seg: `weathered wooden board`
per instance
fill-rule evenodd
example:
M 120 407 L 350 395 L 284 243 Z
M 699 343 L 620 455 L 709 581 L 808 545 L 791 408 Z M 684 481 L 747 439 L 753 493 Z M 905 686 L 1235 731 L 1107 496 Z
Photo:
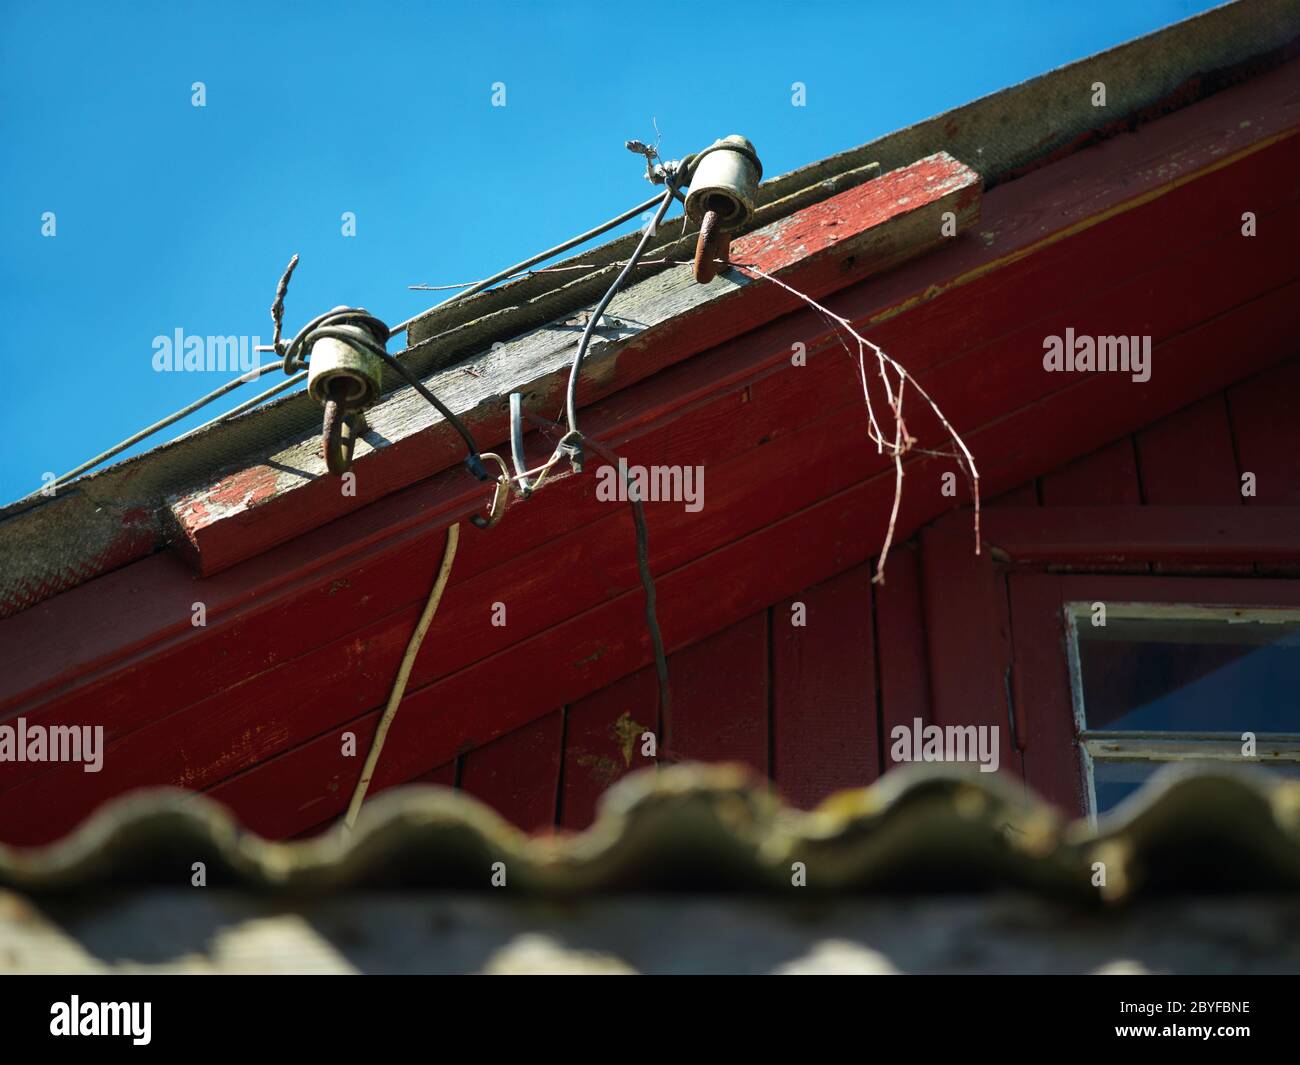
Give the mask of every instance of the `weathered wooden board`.
M 769 679 L 767 611 L 758 611 L 718 633 L 678 651 L 670 662 L 670 686 L 672 698 L 665 724 L 660 759 L 743 763 L 766 776 L 769 766 Z M 780 565 L 773 559 L 767 565 Z
M 1243 498 L 1248 507 L 1300 504 L 1300 418 L 1297 414 L 1297 398 L 1300 394 L 1300 365 L 1293 362 L 1231 389 L 1229 393 L 1229 404 L 1240 472 L 1254 474 L 1255 495 Z M 1290 347 L 1294 352 L 1300 329 L 1300 312 L 1293 306 L 1291 310 L 1293 329 Z M 1252 336 L 1237 343 L 1260 344 L 1266 340 Z
M 1013 656 L 1003 574 L 997 571 L 987 551 L 975 556 L 966 522 L 947 520 L 923 530 L 920 541 L 927 660 L 930 666 L 931 723 L 938 726 L 975 725 L 997 736 L 998 772 L 1023 778 L 1021 719 L 1009 702 L 1009 674 Z M 914 736 L 914 726 L 909 723 L 909 736 Z
M 1033 438 L 1043 439 L 1043 428 L 1025 430 L 1025 423 L 1067 431 L 1059 437 L 1059 454 L 1074 454 L 1081 441 L 1099 442 L 1118 423 L 1129 427 L 1183 405 L 1198 394 L 1203 387 L 1222 387 L 1235 375 L 1250 369 L 1248 364 L 1228 365 L 1214 358 L 1214 345 L 1219 344 L 1245 321 L 1261 309 L 1248 305 L 1234 314 L 1225 316 L 1189 334 L 1181 335 L 1169 343 L 1182 372 L 1162 376 L 1150 383 L 1151 391 L 1141 391 L 1117 382 L 1113 376 L 1102 375 L 1088 379 L 1066 391 L 1069 402 L 1039 404 L 1039 408 L 1030 408 L 1014 418 L 1000 422 L 990 428 L 995 445 L 989 451 L 995 458 L 1005 455 L 1009 442 Z M 1256 302 L 1264 304 L 1263 322 L 1276 322 L 1279 333 L 1275 341 L 1280 342 L 1285 331 L 1285 322 L 1266 308 L 1271 302 L 1284 307 L 1292 297 L 1286 289 Z M 66 775 L 49 780 L 45 786 L 57 787 L 53 795 L 62 795 L 65 803 L 70 797 L 61 790 L 66 787 L 75 792 L 86 785 L 83 774 L 74 774 L 84 780 L 72 780 Z M 206 719 L 214 722 L 214 731 L 207 733 L 218 746 L 218 759 L 229 756 L 228 734 L 217 727 L 222 718 L 207 715 Z M 1276 350 L 1265 330 L 1261 334 L 1262 345 L 1253 353 L 1255 358 L 1270 359 L 1275 357 Z M 256 723 L 264 723 L 266 702 L 259 700 L 246 702 L 247 713 L 254 716 Z M 370 672 L 370 683 L 379 691 L 385 690 L 392 669 Z M 409 617 L 394 636 L 390 654 L 398 654 L 410 622 Z M 157 759 L 159 747 L 145 743 L 140 749 L 144 759 Z M 1079 403 L 1077 395 L 1071 398 L 1069 394 L 1075 389 L 1097 396 L 1097 401 Z M 113 759 L 114 763 L 147 767 L 150 763 L 129 759 Z M 807 479 L 779 478 L 775 483 L 790 487 Z M 298 702 L 310 712 L 318 706 L 311 696 Z M 432 752 L 425 765 L 456 753 L 454 749 L 442 755 Z M 1039 453 L 1044 462 L 1050 464 L 1054 459 L 1051 449 Z M 190 730 L 188 743 L 202 741 L 202 730 L 196 735 Z M 972 436 L 972 446 L 978 450 L 982 432 Z M 355 713 L 363 712 L 363 699 L 353 703 Z M 559 694 L 549 705 L 563 701 L 571 695 Z M 925 494 L 914 493 L 913 498 L 925 503 Z M 1023 475 L 1018 464 L 1014 475 L 1018 481 Z M 995 462 L 991 483 L 996 485 L 997 471 Z M 929 517 L 941 509 L 936 500 Z M 914 520 L 922 520 L 925 516 L 918 513 Z M 490 739 L 491 735 L 482 735 L 480 741 Z M 607 675 L 609 680 L 615 679 L 616 673 Z M 164 744 L 161 749 L 169 751 L 170 745 Z M 1188 357 L 1183 349 L 1192 350 Z M 327 656 L 337 661 L 338 655 Z M 386 676 L 381 683 L 379 673 Z M 1104 412 L 1104 418 L 1094 412 Z M 1190 349 L 1190 341 L 1197 342 Z M 364 640 L 357 645 L 364 648 Z M 329 698 L 338 697 L 327 692 Z
M 1137 505 L 1143 502 L 1133 441 L 1125 438 L 1080 459 L 1040 479 L 1041 502 L 1043 506 L 1110 506 Z
M 659 721 L 658 688 L 654 669 L 641 669 L 577 701 L 567 708 L 562 790 L 559 823 L 563 829 L 578 831 L 592 824 L 600 797 L 614 783 L 629 773 L 657 763 L 657 752 L 663 738 L 662 725 Z M 647 758 L 643 753 L 643 737 L 648 731 L 656 737 L 656 758 Z
M 448 425 L 413 389 L 400 390 L 366 413 L 369 430 L 355 452 L 356 497 L 342 497 L 337 479 L 326 476 L 318 441 L 310 438 L 198 490 L 182 493 L 170 504 L 179 535 L 177 545 L 204 575 L 213 573 L 458 462 L 464 446 Z M 818 297 L 951 240 L 942 223 L 950 213 L 957 233 L 978 218 L 982 181 L 973 170 L 941 152 L 785 217 L 732 243 L 732 261 L 752 264 Z M 797 301 L 733 270 L 706 286 L 697 285 L 686 267 L 673 267 L 627 288 L 609 306 L 610 319 L 628 323 L 602 332 L 589 351 L 578 392 L 580 405 L 590 403 L 720 342 L 790 311 Z M 562 325 L 545 327 L 491 350 L 475 361 L 476 377 L 454 367 L 435 373 L 427 383 L 487 447 L 508 438 L 505 394 L 522 391 L 531 411 L 558 410 L 580 330 Z
M 773 778 L 784 799 L 793 805 L 809 809 L 836 791 L 869 784 L 880 774 L 871 570 L 870 564 L 858 566 L 771 608 L 772 658 Z
M 564 710 L 556 710 L 463 755 L 460 785 L 462 790 L 490 805 L 503 817 L 525 831 L 549 829 L 555 824 L 563 745 Z
M 1000 508 L 984 516 L 984 539 L 1002 555 L 1013 561 L 1064 564 L 1077 563 L 1178 562 L 1300 562 L 1300 508 L 1283 506 L 1242 507 L 1238 506 L 1163 507 L 1145 506 L 1020 508 Z
M 1198 402 L 1139 432 L 1136 437 L 1144 501 L 1156 506 L 1240 506 L 1243 502 L 1226 397 L 1221 393 Z
M 929 684 L 929 668 L 922 587 L 919 543 L 914 541 L 899 545 L 890 558 L 885 581 L 875 589 L 875 634 L 879 652 L 877 666 L 879 676 L 881 757 L 882 767 L 887 770 L 900 762 L 894 758 L 893 730 L 901 725 L 912 730 L 917 720 L 929 725 L 932 717 Z
M 869 558 L 879 541 L 861 528 L 892 493 L 892 476 L 879 476 L 830 499 L 660 579 L 661 622 L 671 642 L 690 642 L 719 627 L 719 619 L 741 617 Z M 1143 393 L 1116 387 L 1113 378 L 1102 375 L 1073 386 L 1087 394 L 1088 402 L 1056 397 L 995 426 L 1001 441 L 1042 434 L 1047 426 L 1065 426 L 1070 441 L 1096 444 L 1112 431 L 1107 423 L 1086 417 L 1087 409 L 1108 411 L 1111 418 L 1133 419 L 1132 403 L 1150 421 L 1185 406 L 1205 381 L 1213 389 L 1244 368 L 1225 366 L 1219 356 L 1225 336 L 1239 329 L 1250 308 L 1217 320 L 1171 343 L 1185 373 L 1165 375 L 1158 387 Z M 491 701 L 501 708 L 492 726 L 504 731 L 569 697 L 558 692 L 586 693 L 650 663 L 640 615 L 640 597 L 634 592 L 619 599 L 625 641 L 615 640 L 615 622 L 602 620 L 613 604 L 592 612 L 584 619 L 608 638 L 571 636 L 571 626 L 561 626 L 527 643 L 569 648 L 567 661 L 584 664 L 537 698 L 538 708 L 531 710 L 517 697 L 494 696 L 482 687 L 491 682 L 492 670 L 452 680 L 467 687 L 457 698 L 445 681 L 407 699 L 414 706 L 446 693 L 449 712 L 461 699 Z M 302 802 L 325 802 L 320 785 L 330 777 L 331 750 L 337 741 L 329 735 L 267 765 L 279 771 L 246 773 L 214 792 L 254 815 L 277 823 L 282 814 L 292 816 L 295 792 L 303 795 Z M 462 743 L 467 723 L 460 713 L 439 713 L 439 734 L 412 738 L 409 755 L 427 764 Z M 1277 356 L 1269 342 L 1280 340 L 1285 327 L 1275 316 L 1264 315 L 1276 324 L 1277 337 L 1265 336 L 1254 357 L 1268 362 Z M 952 546 L 952 560 L 971 548 L 964 522 Z M 979 723 L 960 711 L 964 695 L 955 689 L 949 694 L 957 722 Z M 402 780 L 402 749 L 382 772 Z M 1285 290 L 1264 300 L 1293 301 L 1297 294 Z M 509 669 L 529 673 L 526 658 Z M 594 661 L 585 661 L 603 644 L 607 651 Z M 999 715 L 991 700 L 985 707 L 991 718 Z M 1083 410 L 1076 422 L 1066 415 L 1074 409 Z M 995 679 L 989 677 L 983 687 L 990 693 Z M 778 573 L 774 558 L 786 563 Z M 935 712 L 934 722 L 949 723 Z M 979 669 L 995 663 L 989 657 Z
M 1025 781 L 1039 795 L 1073 817 L 1086 815 L 1085 786 L 1081 756 L 1076 740 L 1076 729 L 1067 656 L 1062 578 L 1052 574 L 1032 575 L 1012 574 L 1007 577 L 1014 659 L 1011 691 L 1022 727 L 1023 756 Z

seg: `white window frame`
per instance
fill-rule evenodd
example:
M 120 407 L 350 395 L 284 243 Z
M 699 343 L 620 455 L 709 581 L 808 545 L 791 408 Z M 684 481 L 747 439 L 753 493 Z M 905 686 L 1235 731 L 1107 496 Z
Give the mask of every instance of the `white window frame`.
M 1087 724 L 1079 643 L 1079 623 L 1091 625 L 1093 603 L 1071 600 L 1065 604 L 1067 650 L 1074 717 L 1085 777 L 1088 819 L 1094 826 L 1098 817 L 1093 768 L 1097 762 L 1175 763 L 1185 761 L 1207 761 L 1254 765 L 1300 765 L 1300 733 L 1256 733 L 1256 758 L 1248 759 L 1241 755 L 1242 736 L 1231 732 L 1089 730 Z M 1235 623 L 1300 623 L 1300 609 L 1283 607 L 1260 608 L 1176 603 L 1129 602 L 1105 602 L 1106 620 L 1199 620 Z

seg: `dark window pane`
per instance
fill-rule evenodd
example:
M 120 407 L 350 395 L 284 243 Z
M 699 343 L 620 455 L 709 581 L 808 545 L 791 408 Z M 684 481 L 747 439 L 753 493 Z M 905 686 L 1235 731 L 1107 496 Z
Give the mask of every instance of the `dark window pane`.
M 1106 812 L 1138 790 L 1147 779 L 1168 762 L 1120 761 L 1114 762 L 1096 761 L 1093 768 L 1093 779 L 1097 813 Z M 1277 763 L 1266 766 L 1252 763 L 1226 763 L 1233 766 L 1246 765 L 1251 771 L 1300 779 L 1300 765 L 1293 763 Z M 1200 768 L 1211 770 L 1225 767 L 1225 762 L 1206 761 L 1194 763 Z
M 1229 621 L 1227 617 L 1187 619 L 1110 617 L 1105 626 L 1093 626 L 1086 614 L 1077 621 L 1078 647 L 1086 727 L 1091 730 L 1289 733 L 1300 732 L 1300 621 Z

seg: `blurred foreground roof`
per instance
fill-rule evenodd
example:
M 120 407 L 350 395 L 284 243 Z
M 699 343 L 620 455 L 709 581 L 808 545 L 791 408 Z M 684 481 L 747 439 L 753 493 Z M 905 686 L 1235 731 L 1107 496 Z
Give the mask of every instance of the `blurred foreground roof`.
M 242 829 L 224 808 L 201 796 L 173 790 L 143 791 L 108 804 L 68 837 L 45 848 L 0 848 L 0 885 L 37 893 L 132 885 L 188 886 L 196 863 L 203 863 L 207 884 L 267 891 L 329 893 L 362 888 L 448 889 L 546 897 L 653 891 L 726 891 L 802 898 L 806 895 L 1016 889 L 1069 904 L 1107 904 L 1154 896 L 1300 889 L 1300 784 L 1248 769 L 1207 772 L 1174 765 L 1097 825 L 1065 822 L 1052 808 L 1001 777 L 938 767 L 909 767 L 892 772 L 868 788 L 839 793 L 809 813 L 782 805 L 764 780 L 737 766 L 684 765 L 640 771 L 607 792 L 595 825 L 578 835 L 528 836 L 464 793 L 424 785 L 396 789 L 373 800 L 350 835 L 342 826 L 316 839 L 276 844 Z

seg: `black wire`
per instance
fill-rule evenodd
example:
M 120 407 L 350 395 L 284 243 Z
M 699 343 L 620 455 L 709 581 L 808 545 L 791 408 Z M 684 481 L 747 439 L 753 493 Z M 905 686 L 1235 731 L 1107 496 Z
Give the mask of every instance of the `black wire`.
M 644 612 L 652 644 L 659 690 L 660 722 L 668 722 L 670 704 L 669 677 L 663 638 L 657 621 L 656 604 L 656 591 L 648 560 L 648 538 L 643 504 L 638 493 L 634 495 L 629 482 L 629 497 L 632 508 L 635 528 L 637 561 L 645 598 Z
M 660 205 L 655 224 L 646 232 L 648 236 L 662 219 L 666 204 L 674 198 L 685 202 L 678 186 L 686 182 L 701 158 L 719 146 L 713 145 L 699 153 L 687 156 L 675 166 L 662 168 L 667 199 L 655 197 L 585 233 L 472 286 L 450 299 L 458 300 L 481 290 L 521 269 L 588 240 L 629 219 L 658 201 Z M 236 379 L 137 433 L 58 478 L 53 483 L 58 486 L 94 467 L 224 395 L 248 380 L 258 378 L 278 365 L 272 361 Z M 371 350 L 413 387 L 449 421 L 466 443 L 470 453 L 465 463 L 480 480 L 488 478 L 475 443 L 460 421 L 399 362 L 384 350 L 378 350 L 367 344 L 367 350 Z M 294 255 L 279 282 L 271 311 L 274 325 L 274 350 L 282 356 L 281 364 L 287 374 L 305 368 L 306 362 L 300 356 L 301 343 L 294 344 L 292 360 L 280 339 L 284 301 L 289 283 L 300 258 Z M 288 381 L 213 419 L 212 425 L 251 408 L 295 381 Z M 585 333 L 575 363 L 579 368 L 590 338 L 596 314 Z M 336 313 L 331 311 L 317 318 L 300 332 L 295 342 Z M 385 332 L 385 340 L 404 331 L 416 319 L 412 318 Z M 602 311 L 628 272 L 626 268 L 601 306 Z M 630 265 L 639 260 L 646 242 L 644 237 Z M 340 308 L 336 310 L 355 317 L 360 309 Z M 570 410 L 577 373 L 570 380 Z M 362 316 L 378 322 L 362 310 Z
M 648 534 L 643 504 L 639 491 L 626 472 L 626 467 L 622 467 L 624 471 L 624 481 L 632 511 L 635 530 L 638 569 L 645 598 L 644 612 L 653 650 L 659 693 L 660 721 L 667 721 L 671 702 L 668 667 L 664 642 L 657 619 L 656 590 L 648 559 Z M 597 442 L 571 430 L 569 435 L 576 436 L 580 444 L 587 446 L 612 464 L 619 465 L 619 455 Z
M 588 318 L 571 367 L 566 396 L 566 423 L 571 431 L 577 432 L 576 393 L 581 367 L 595 329 L 606 308 L 640 260 L 677 194 L 677 181 L 669 177 L 667 191 L 662 195 L 659 207 L 630 258 Z

